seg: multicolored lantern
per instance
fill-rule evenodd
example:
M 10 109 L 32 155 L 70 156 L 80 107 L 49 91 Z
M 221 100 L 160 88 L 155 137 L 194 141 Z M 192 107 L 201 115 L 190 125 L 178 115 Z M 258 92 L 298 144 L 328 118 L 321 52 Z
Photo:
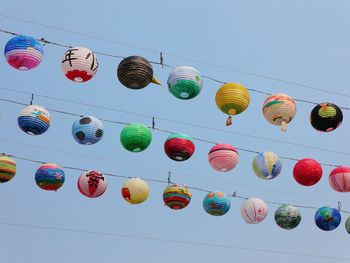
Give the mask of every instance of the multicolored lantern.
M 91 116 L 84 116 L 79 120 L 75 121 L 72 126 L 72 134 L 74 138 L 77 142 L 81 144 L 88 145 L 94 144 L 98 142 L 102 139 L 104 132 L 103 124 L 100 120 L 95 117 Z
M 284 204 L 277 209 L 274 216 L 275 221 L 277 225 L 284 229 L 289 230 L 293 229 L 298 226 L 301 220 L 301 214 L 298 208 L 297 208 L 293 206 Z
M 226 172 L 232 170 L 238 163 L 239 159 L 239 155 L 237 150 L 232 146 L 228 144 L 218 144 L 214 146 L 213 146 L 209 152 L 208 157 L 209 162 L 212 168 L 220 172 Z
M 346 221 L 345 224 L 345 228 L 348 234 L 349 233 L 350 235 L 350 216 L 349 216 Z
M 343 115 L 341 109 L 336 105 L 332 103 L 326 102 L 319 104 L 312 109 L 310 116 L 310 120 L 312 127 L 319 131 L 324 132 L 329 132 L 334 130 L 339 127 L 342 122 L 343 118 Z
M 197 96 L 201 92 L 203 85 L 202 78 L 199 72 L 195 68 L 187 66 L 181 66 L 172 70 L 168 78 L 167 82 L 169 90 L 176 98 L 186 100 L 191 99 Z
M 329 176 L 329 183 L 330 185 L 335 191 L 340 192 L 350 192 L 350 167 L 341 166 L 332 170 Z
M 339 211 L 337 209 L 328 207 L 320 207 L 315 214 L 314 219 L 317 226 L 322 230 L 326 231 L 330 231 L 336 229 L 339 225 L 341 221 L 341 215 Z
M 295 165 L 293 171 L 293 175 L 295 180 L 300 184 L 304 186 L 311 186 L 319 182 L 322 176 L 322 168 L 320 164 L 315 160 L 310 158 L 304 158 L 306 159 L 299 160 Z
M 38 105 L 30 105 L 26 107 L 20 112 L 18 119 L 18 124 L 21 129 L 21 130 L 30 135 L 38 135 L 42 134 L 47 131 L 50 125 L 51 119 L 49 112 L 43 107 Z
M 131 178 L 124 183 L 122 189 L 121 188 L 121 193 L 124 199 L 131 204 L 139 204 L 143 202 L 148 198 L 149 194 L 149 187 L 147 183 L 143 180 L 139 178 Z
M 167 186 L 163 193 L 163 198 L 165 205 L 172 209 L 177 210 L 185 208 L 190 202 L 191 200 L 192 195 L 189 190 L 188 187 L 181 185 L 174 184 L 172 185 Z
M 282 167 L 282 163 L 278 156 L 275 153 L 267 151 L 259 154 L 253 159 L 252 166 L 255 173 L 259 178 L 266 180 L 268 180 L 272 179 L 276 177 L 280 174 Z
M 218 192 L 211 192 L 207 194 L 203 201 L 203 207 L 206 212 L 211 215 L 216 216 L 221 216 L 225 214 L 229 211 L 231 205 L 231 201 L 230 200 L 226 195 L 225 193 L 217 191 Z
M 7 42 L 4 50 L 4 54 L 7 61 L 11 66 L 19 70 L 24 70 L 22 71 L 33 69 L 39 65 L 43 57 L 43 48 L 41 44 L 33 38 L 29 36 L 15 36 Z
M 77 183 L 77 185 L 80 192 L 84 195 L 90 198 L 95 198 L 100 196 L 106 191 L 107 187 L 107 178 L 101 173 L 97 171 L 89 171 L 79 176 Z
M 0 155 L 0 183 L 4 183 L 9 181 L 15 176 L 16 172 L 16 163 L 13 159 L 6 155 Z
M 85 82 L 90 80 L 96 73 L 99 65 L 95 55 L 90 49 L 83 47 L 73 47 L 65 52 L 61 61 L 61 67 L 63 72 L 67 78 L 75 82 Z
M 265 219 L 267 215 L 268 211 L 268 209 L 266 203 L 262 200 L 258 198 L 250 198 L 246 200 L 242 203 L 241 210 L 241 215 L 245 222 L 249 224 L 255 224 L 259 223 Z
M 57 191 L 63 184 L 65 180 L 65 174 L 61 167 L 56 164 L 52 163 L 48 163 L 39 167 L 35 175 L 35 180 L 38 186 L 42 189 L 52 191 Z
M 122 130 L 120 134 L 120 141 L 124 148 L 132 152 L 140 152 L 146 149 L 150 144 L 152 139 L 152 135 L 151 132 L 145 125 L 137 123 L 132 123 L 127 125 L 122 129 Z
M 169 136 L 166 141 L 164 145 L 164 148 L 165 152 L 170 159 L 177 161 L 184 161 L 190 158 L 194 152 L 195 150 L 195 146 L 193 142 L 192 143 L 192 138 L 184 134 L 178 133 Z

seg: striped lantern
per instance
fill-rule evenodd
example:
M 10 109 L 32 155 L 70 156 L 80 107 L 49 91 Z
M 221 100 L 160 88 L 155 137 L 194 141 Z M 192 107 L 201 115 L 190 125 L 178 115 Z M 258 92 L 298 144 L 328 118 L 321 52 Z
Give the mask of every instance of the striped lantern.
M 329 132 L 334 130 L 338 127 L 339 127 L 342 122 L 343 118 L 343 115 L 341 109 L 336 105 L 332 103 L 326 102 L 319 104 L 312 109 L 310 116 L 310 120 L 312 127 L 319 131 L 324 132 Z
M 91 116 L 84 116 L 79 120 L 75 121 L 72 126 L 72 134 L 74 138 L 77 142 L 81 144 L 88 145 L 94 144 L 98 142 L 102 139 L 104 132 L 103 124 L 100 120 L 95 117 Z
M 6 155 L 0 155 L 0 183 L 4 183 L 9 181 L 15 176 L 16 172 L 16 163 L 13 159 Z
M 121 61 L 118 67 L 117 72 L 117 76 L 120 82 L 126 87 L 132 89 L 141 89 L 147 87 L 151 82 L 159 85 L 162 84 L 154 77 L 152 65 L 145 58 L 138 56 L 129 56 Z
M 274 216 L 275 221 L 277 225 L 284 229 L 289 230 L 293 229 L 298 226 L 301 221 L 301 214 L 298 208 L 293 206 L 284 204 L 277 209 Z
M 21 128 L 21 130 L 28 134 L 33 135 L 38 135 L 42 134 L 47 131 L 50 125 L 51 119 L 49 112 L 43 107 L 38 105 L 30 105 L 26 107 L 20 112 L 18 119 L 17 119 L 19 127 Z
M 143 180 L 139 178 L 131 178 L 124 183 L 122 189 L 121 188 L 121 193 L 124 199 L 131 204 L 139 204 L 143 202 L 148 198 L 149 194 L 149 187 L 147 183 Z
M 260 153 L 253 159 L 252 166 L 254 171 L 257 176 L 261 179 L 268 180 L 272 179 L 276 177 L 280 174 L 282 167 L 282 163 L 278 156 L 275 153 L 267 151 L 265 152 Z
M 190 158 L 194 152 L 195 148 L 195 146 L 193 142 L 192 143 L 192 138 L 184 134 L 178 133 L 169 136 L 166 141 L 164 145 L 164 148 L 165 152 L 170 159 L 177 161 L 184 161 Z
M 315 160 L 310 158 L 304 158 L 306 159 L 299 160 L 295 165 L 293 169 L 293 175 L 295 180 L 300 184 L 304 186 L 311 186 L 319 182 L 322 176 L 322 168 L 320 164 Z
M 172 71 L 169 75 L 167 82 L 169 90 L 176 98 L 186 100 L 191 99 L 197 96 L 201 92 L 203 85 L 202 78 L 199 72 L 195 68 L 187 66 L 181 66 L 172 70 Z
M 132 152 L 140 152 L 146 149 L 150 144 L 152 139 L 152 135 L 150 130 L 143 124 L 136 123 L 132 123 L 127 125 L 122 129 L 122 130 L 120 134 L 120 141 L 124 148 Z
M 172 209 L 177 210 L 185 208 L 190 202 L 191 200 L 192 195 L 189 190 L 187 186 L 172 184 L 174 185 L 171 185 L 167 186 L 163 193 L 163 198 L 165 205 Z
M 325 231 L 331 231 L 337 228 L 339 225 L 341 221 L 341 215 L 339 211 L 335 208 L 327 207 L 320 207 L 316 212 L 314 218 L 314 220 L 318 228 Z
M 211 215 L 216 216 L 221 216 L 225 214 L 229 211 L 231 205 L 231 201 L 230 200 L 226 195 L 226 194 L 222 192 L 217 191 L 215 192 L 211 192 L 207 194 L 203 201 L 203 207 L 206 212 Z
M 52 191 L 56 191 L 64 184 L 65 178 L 65 174 L 61 167 L 56 164 L 52 163 L 48 163 L 39 167 L 35 175 L 35 180 L 38 186 L 42 189 Z
M 96 73 L 99 65 L 96 57 L 94 53 L 90 49 L 83 47 L 73 47 L 65 52 L 61 61 L 61 68 L 65 76 L 69 79 L 75 82 L 85 82 L 90 80 Z
M 243 202 L 241 209 L 241 215 L 245 222 L 249 224 L 255 224 L 259 223 L 265 219 L 267 215 L 268 211 L 268 209 L 266 203 L 262 200 L 258 198 L 249 198 Z
M 229 116 L 226 122 L 227 126 L 232 124 L 231 115 L 236 115 L 241 113 L 246 110 L 250 102 L 250 96 L 248 90 L 242 85 L 238 83 L 226 83 L 219 88 L 216 94 L 215 100 L 218 107 L 221 111 L 229 115 Z
M 274 94 L 270 96 L 264 101 L 262 110 L 265 117 L 267 121 L 274 125 L 281 126 L 282 131 L 287 131 L 287 125 L 294 117 L 296 113 L 296 105 L 293 99 L 289 96 L 285 94 L 279 93 L 278 94 Z
M 339 192 L 350 192 L 350 167 L 340 166 L 332 170 L 329 176 L 329 182 L 330 186 L 336 191 Z
M 39 65 L 43 57 L 43 47 L 38 41 L 33 38 L 29 36 L 15 36 L 7 42 L 4 50 L 4 54 L 7 61 L 11 66 L 19 70 L 24 70 L 22 71 L 33 69 Z
M 226 172 L 232 170 L 238 163 L 239 159 L 239 155 L 237 150 L 232 146 L 228 144 L 217 144 L 211 148 L 208 155 L 208 159 L 211 166 L 211 167 L 217 171 L 222 172 Z
M 106 191 L 107 187 L 107 178 L 101 173 L 97 171 L 88 171 L 80 176 L 77 182 L 77 186 L 80 192 L 84 195 L 90 198 L 95 198 L 100 196 Z
M 349 233 L 350 235 L 350 216 L 349 216 L 346 221 L 345 224 L 345 228 L 348 234 Z

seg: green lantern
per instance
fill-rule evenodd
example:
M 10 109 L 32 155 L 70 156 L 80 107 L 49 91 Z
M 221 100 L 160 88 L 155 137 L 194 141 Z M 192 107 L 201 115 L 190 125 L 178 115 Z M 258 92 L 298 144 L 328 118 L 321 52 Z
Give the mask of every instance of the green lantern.
M 132 152 L 140 152 L 146 149 L 150 144 L 152 139 L 152 135 L 150 130 L 143 124 L 137 123 L 132 123 L 127 125 L 122 129 L 122 130 L 120 134 L 120 141 L 124 148 Z

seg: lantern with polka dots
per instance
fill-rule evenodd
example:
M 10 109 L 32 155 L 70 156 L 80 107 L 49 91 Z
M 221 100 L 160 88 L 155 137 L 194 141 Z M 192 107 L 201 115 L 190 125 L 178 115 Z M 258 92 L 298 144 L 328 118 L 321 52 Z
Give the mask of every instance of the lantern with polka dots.
M 330 185 L 335 191 L 340 192 L 350 192 L 350 167 L 341 166 L 332 170 L 329 176 L 329 183 Z
M 305 158 L 303 159 L 298 161 L 295 165 L 293 169 L 293 175 L 295 180 L 300 184 L 304 186 L 311 186 L 319 182 L 322 176 L 322 168 L 320 164 L 315 160 L 310 158 Z
M 229 211 L 231 205 L 231 201 L 230 200 L 226 195 L 225 193 L 218 191 L 216 192 L 211 192 L 206 195 L 203 201 L 203 207 L 206 212 L 211 215 L 216 216 L 221 216 L 225 214 Z
M 261 222 L 266 218 L 268 211 L 268 209 L 266 203 L 262 200 L 258 198 L 250 198 L 246 200 L 242 203 L 241 210 L 241 215 L 245 222 L 249 224 L 256 224 Z
M 65 174 L 62 168 L 56 164 L 52 163 L 46 163 L 38 168 L 35 175 L 35 180 L 37 184 L 41 189 L 51 191 L 57 191 L 63 184 L 65 180 Z
M 94 144 L 98 142 L 102 139 L 104 133 L 104 129 L 103 124 L 100 120 L 95 117 L 91 116 L 84 116 L 79 120 L 75 121 L 72 126 L 72 134 L 75 140 L 80 144 L 86 145 L 90 145 Z
M 239 155 L 237 150 L 232 146 L 228 144 L 217 144 L 211 148 L 208 155 L 208 159 L 211 166 L 211 167 L 217 171 L 222 172 L 226 172 L 231 170 L 235 168 L 238 163 L 239 159 Z
M 149 187 L 147 183 L 143 180 L 139 178 L 131 178 L 126 181 L 123 185 L 121 191 L 121 193 L 123 197 L 128 203 L 133 204 L 139 204 L 143 202 L 148 199 L 149 193 Z
M 30 105 L 26 107 L 21 111 L 17 120 L 19 126 L 21 130 L 30 135 L 40 135 L 47 131 L 50 125 L 51 119 L 49 112 L 43 107 L 38 105 Z

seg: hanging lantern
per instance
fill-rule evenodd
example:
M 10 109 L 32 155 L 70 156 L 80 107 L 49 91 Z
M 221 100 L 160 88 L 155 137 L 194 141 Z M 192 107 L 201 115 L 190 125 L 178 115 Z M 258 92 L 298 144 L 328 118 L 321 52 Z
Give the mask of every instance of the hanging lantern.
M 289 230 L 293 229 L 298 226 L 301 220 L 301 214 L 298 208 L 293 206 L 284 204 L 277 209 L 274 216 L 275 221 L 277 225 L 284 229 Z
M 262 200 L 258 198 L 250 198 L 246 200 L 242 203 L 241 210 L 241 215 L 245 222 L 249 224 L 255 224 L 259 223 L 265 219 L 267 215 L 268 211 L 268 209 L 266 203 Z
M 350 216 L 349 216 L 346 221 L 345 224 L 345 228 L 348 234 L 349 233 L 350 235 Z
M 177 161 L 184 161 L 190 158 L 194 152 L 195 148 L 195 146 L 193 142 L 192 143 L 192 138 L 184 134 L 177 133 L 169 136 L 166 141 L 164 145 L 164 148 L 165 152 L 170 159 Z
M 38 135 L 42 134 L 47 131 L 50 125 L 51 119 L 51 118 L 48 111 L 43 107 L 38 105 L 30 105 L 26 107 L 20 112 L 18 119 L 18 124 L 21 129 L 22 130 L 26 133 L 32 135 Z
M 122 195 L 125 200 L 131 204 L 139 204 L 143 202 L 148 198 L 149 194 L 149 187 L 147 183 L 143 180 L 139 178 L 131 178 L 124 183 L 122 188 L 121 191 Z
M 57 191 L 63 184 L 65 180 L 65 174 L 61 167 L 56 164 L 52 163 L 48 163 L 39 167 L 35 175 L 35 180 L 38 186 L 42 189 L 52 191 Z
M 203 207 L 206 212 L 211 215 L 216 216 L 221 216 L 225 214 L 229 211 L 231 205 L 231 201 L 230 200 L 226 195 L 225 193 L 217 191 L 218 192 L 211 192 L 207 194 L 203 201 Z
M 275 153 L 267 151 L 257 155 L 253 160 L 252 165 L 254 171 L 256 175 L 260 178 L 265 180 L 269 180 L 274 178 L 278 176 L 280 174 L 282 167 L 282 163 L 278 156 Z
M 43 57 L 43 48 L 39 42 L 33 38 L 29 36 L 15 36 L 7 42 L 4 50 L 4 54 L 7 61 L 11 66 L 15 68 L 23 71 L 33 69 L 39 65 Z
M 77 142 L 81 144 L 88 145 L 94 144 L 98 142 L 102 139 L 104 132 L 103 124 L 100 120 L 95 117 L 91 116 L 84 116 L 79 120 L 75 121 L 72 126 L 72 134 L 74 138 Z
M 191 99 L 197 96 L 201 92 L 203 85 L 202 78 L 199 72 L 195 68 L 187 66 L 181 66 L 172 70 L 168 78 L 167 82 L 169 90 L 176 98 L 186 100 Z
M 314 218 L 316 225 L 322 230 L 326 231 L 330 231 L 336 229 L 339 225 L 341 221 L 341 215 L 339 211 L 337 209 L 328 207 L 322 207 L 317 210 L 317 211 Z
M 322 168 L 320 164 L 315 160 L 310 158 L 304 158 L 306 159 L 299 160 L 295 165 L 293 171 L 293 175 L 295 180 L 300 184 L 304 186 L 311 186 L 319 182 L 322 176 Z
M 0 183 L 4 183 L 9 181 L 15 176 L 16 172 L 16 163 L 13 159 L 6 155 L 0 155 Z
M 312 109 L 310 116 L 310 120 L 312 127 L 319 131 L 324 132 L 329 132 L 334 130 L 338 127 L 339 127 L 343 119 L 343 115 L 341 109 L 336 105 L 332 103 L 326 102 L 319 104 Z
M 278 94 L 274 94 L 270 96 L 264 101 L 263 108 L 263 113 L 267 121 L 274 125 L 281 126 L 282 131 L 287 131 L 287 125 L 294 117 L 296 113 L 296 105 L 293 99 L 289 96 L 285 94 L 279 93 Z
M 229 115 L 229 116 L 226 122 L 226 126 L 232 125 L 231 115 L 236 115 L 241 113 L 246 110 L 250 102 L 250 96 L 248 90 L 242 85 L 238 83 L 226 83 L 219 88 L 216 94 L 215 100 L 217 105 L 221 111 Z
M 221 172 L 226 172 L 232 170 L 238 163 L 239 159 L 239 155 L 237 150 L 232 146 L 228 144 L 218 144 L 211 148 L 209 152 L 208 157 L 209 162 L 213 169 L 214 169 Z
M 329 183 L 330 185 L 335 191 L 340 192 L 350 192 L 350 167 L 341 166 L 332 170 L 329 176 Z
M 95 55 L 90 49 L 83 47 L 73 47 L 65 52 L 61 61 L 61 67 L 63 72 L 67 78 L 73 81 L 78 82 L 85 82 L 91 79 L 96 73 L 99 65 Z
M 150 131 L 145 125 L 137 123 L 132 123 L 127 125 L 122 129 L 122 130 L 120 134 L 120 140 L 124 148 L 132 152 L 140 152 L 146 149 L 150 144 L 152 139 L 152 135 Z
M 146 87 L 151 82 L 155 84 L 162 85 L 155 77 L 154 78 L 152 65 L 145 58 L 138 56 L 129 56 L 121 61 L 118 67 L 117 72 L 117 76 L 120 82 L 126 87 L 132 89 L 141 89 Z
M 186 186 L 173 184 L 174 185 L 171 185 L 167 186 L 163 193 L 163 198 L 165 205 L 172 209 L 177 210 L 185 208 L 185 207 L 190 203 L 192 195 L 189 190 Z
M 84 195 L 90 198 L 95 198 L 100 196 L 106 191 L 107 187 L 107 178 L 101 173 L 97 171 L 90 171 L 80 175 L 80 176 L 77 182 L 77 185 L 80 192 Z

